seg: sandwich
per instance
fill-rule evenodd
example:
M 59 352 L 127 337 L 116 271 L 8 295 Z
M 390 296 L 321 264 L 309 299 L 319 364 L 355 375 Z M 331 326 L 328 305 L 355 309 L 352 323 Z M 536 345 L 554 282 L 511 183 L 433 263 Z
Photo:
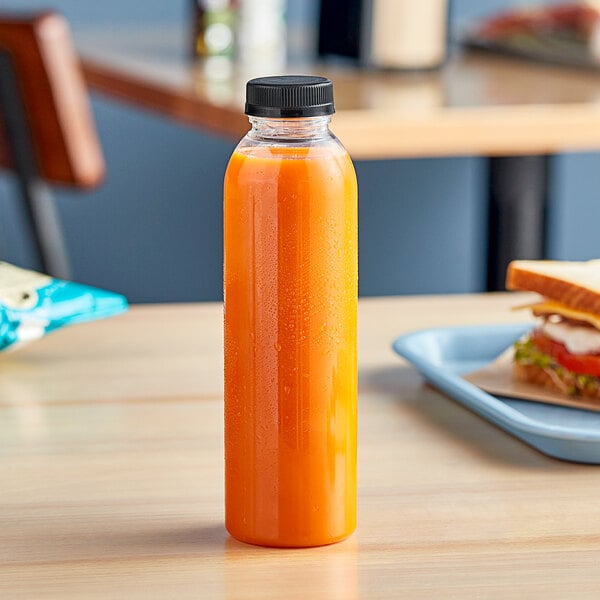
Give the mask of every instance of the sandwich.
M 600 259 L 585 262 L 516 260 L 510 263 L 507 273 L 506 289 L 536 292 L 542 296 L 539 301 L 519 308 L 528 308 L 538 320 L 537 325 L 529 334 L 515 343 L 514 364 L 515 379 L 573 396 L 581 396 L 600 399 Z
M 477 46 L 498 47 L 521 54 L 580 64 L 598 61 L 598 39 L 600 23 L 600 12 L 597 2 L 575 2 L 569 1 L 556 5 L 513 8 L 487 18 L 476 26 L 466 40 Z

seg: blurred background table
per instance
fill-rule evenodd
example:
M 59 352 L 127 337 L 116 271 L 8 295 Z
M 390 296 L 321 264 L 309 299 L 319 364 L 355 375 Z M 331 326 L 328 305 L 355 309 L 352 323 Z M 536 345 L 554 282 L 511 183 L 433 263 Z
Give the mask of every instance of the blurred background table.
M 337 112 L 332 127 L 355 159 L 387 159 L 471 155 L 490 156 L 489 176 L 488 289 L 502 289 L 506 264 L 512 258 L 542 258 L 546 252 L 545 218 L 547 206 L 548 155 L 562 151 L 600 149 L 600 102 L 598 74 L 473 53 L 455 53 L 440 72 L 406 74 L 360 70 L 345 63 L 323 64 L 303 61 L 291 62 L 288 72 L 312 72 L 330 77 L 335 83 Z M 211 76 L 203 63 L 192 63 L 186 53 L 187 39 L 180 27 L 155 30 L 86 31 L 76 36 L 88 84 L 97 91 L 197 127 L 238 140 L 247 130 L 247 118 L 242 114 L 245 80 L 260 73 L 234 67 L 229 77 Z
M 335 83 L 336 114 L 332 126 L 355 159 L 386 159 L 479 154 L 491 156 L 543 154 L 575 149 L 598 149 L 600 145 L 600 76 L 565 68 L 555 68 L 477 53 L 452 54 L 442 71 L 411 74 L 362 70 L 339 61 L 337 65 L 296 60 L 285 69 L 291 73 L 303 70 L 330 77 Z M 248 130 L 248 120 L 243 114 L 245 83 L 249 77 L 265 74 L 233 67 L 231 76 L 207 76 L 203 63 L 192 63 L 186 52 L 187 39 L 180 28 L 163 28 L 159 30 L 123 30 L 80 33 L 76 38 L 88 84 L 97 91 L 161 113 L 188 124 L 238 139 Z
M 597 566 L 597 542 L 600 535 L 600 505 L 594 500 L 600 481 L 598 468 L 553 460 L 530 448 L 424 384 L 414 369 L 394 355 L 389 344 L 396 335 L 417 328 L 456 324 L 519 322 L 523 316 L 508 310 L 524 296 L 493 294 L 487 295 L 362 299 L 359 308 L 359 524 L 356 534 L 343 543 L 323 548 L 284 551 L 248 546 L 230 539 L 223 526 L 223 491 L 222 304 L 138 306 L 120 317 L 65 329 L 1 357 L 0 400 L 0 597 L 5 598 L 236 598 L 340 598 L 419 598 L 596 597 L 600 576 Z

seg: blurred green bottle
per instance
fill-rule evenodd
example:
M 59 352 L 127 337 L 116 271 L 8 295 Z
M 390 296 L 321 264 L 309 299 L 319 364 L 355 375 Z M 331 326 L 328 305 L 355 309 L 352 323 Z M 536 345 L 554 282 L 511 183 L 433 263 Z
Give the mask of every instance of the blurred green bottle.
M 235 51 L 235 35 L 239 4 L 238 0 L 192 0 L 191 54 L 193 58 L 221 56 L 233 59 Z

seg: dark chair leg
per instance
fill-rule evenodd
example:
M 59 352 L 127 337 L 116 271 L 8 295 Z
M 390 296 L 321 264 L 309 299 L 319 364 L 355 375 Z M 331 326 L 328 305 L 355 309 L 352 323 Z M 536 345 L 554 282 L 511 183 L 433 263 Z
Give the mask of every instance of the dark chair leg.
M 53 276 L 68 280 L 71 276 L 71 270 L 56 208 L 49 188 L 39 175 L 29 129 L 21 100 L 13 65 L 10 56 L 0 51 L 0 108 L 2 115 L 5 133 L 18 181 L 23 202 L 26 230 L 24 234 L 28 237 L 39 262 L 39 269 Z

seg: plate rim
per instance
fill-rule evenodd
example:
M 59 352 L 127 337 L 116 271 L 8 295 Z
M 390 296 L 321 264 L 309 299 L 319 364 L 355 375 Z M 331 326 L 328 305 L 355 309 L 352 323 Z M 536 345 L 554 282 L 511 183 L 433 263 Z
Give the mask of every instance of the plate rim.
M 535 325 L 530 323 L 491 324 L 487 325 L 458 325 L 424 328 L 407 332 L 394 338 L 392 342 L 392 348 L 396 354 L 407 360 L 424 378 L 437 388 L 471 410 L 498 425 L 502 425 L 527 433 L 548 438 L 581 442 L 600 442 L 600 430 L 583 432 L 579 429 L 548 424 L 525 415 L 501 400 L 462 378 L 453 372 L 442 367 L 415 351 L 412 344 L 415 340 L 426 336 L 455 333 L 481 336 L 483 332 L 514 336 L 514 341 Z M 440 378 L 456 392 L 454 393 L 442 388 L 434 381 Z M 525 402 L 529 400 L 516 398 L 514 399 Z

